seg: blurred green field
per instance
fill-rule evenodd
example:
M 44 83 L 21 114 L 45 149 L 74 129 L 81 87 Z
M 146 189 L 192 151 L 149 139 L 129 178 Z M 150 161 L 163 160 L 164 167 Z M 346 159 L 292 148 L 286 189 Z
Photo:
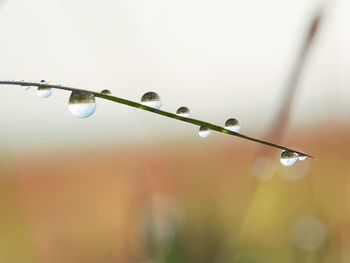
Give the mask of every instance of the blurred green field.
M 350 176 L 350 145 L 349 128 L 331 132 L 325 129 L 299 132 L 297 136 L 287 139 L 285 143 L 315 155 L 319 159 L 300 162 L 293 168 L 287 168 L 280 165 L 277 152 L 270 156 L 257 156 L 257 145 L 226 136 L 220 136 L 204 141 L 180 141 L 156 145 L 146 144 L 132 146 L 95 148 L 74 151 L 28 154 L 2 153 L 0 159 L 0 262 L 52 263 L 57 262 L 223 262 L 271 263 L 308 262 L 350 262 Z

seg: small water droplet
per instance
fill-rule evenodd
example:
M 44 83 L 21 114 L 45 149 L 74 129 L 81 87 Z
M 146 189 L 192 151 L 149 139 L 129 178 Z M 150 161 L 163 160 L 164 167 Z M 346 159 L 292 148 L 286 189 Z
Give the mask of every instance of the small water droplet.
M 204 126 L 201 126 L 199 129 L 199 133 L 198 131 L 199 136 L 203 138 L 207 138 L 211 133 L 211 131 L 208 127 Z
M 190 110 L 186 107 L 181 107 L 177 110 L 176 115 L 183 117 L 190 118 L 191 116 Z
M 22 90 L 26 91 L 30 89 L 31 86 L 27 85 L 23 85 L 23 84 L 21 86 Z M 22 84 L 23 82 L 24 84 L 24 80 L 22 80 Z
M 52 88 L 50 87 L 45 87 L 39 86 L 37 90 L 38 96 L 42 98 L 47 98 L 51 96 L 52 94 Z
M 162 103 L 158 94 L 154 92 L 148 92 L 144 94 L 141 99 L 141 104 L 142 104 L 146 106 L 151 107 L 156 109 L 160 109 L 162 104 Z
M 303 161 L 307 159 L 307 156 L 305 155 L 300 155 L 299 153 L 298 158 L 300 161 Z
M 298 159 L 298 155 L 294 152 L 284 150 L 284 151 L 281 152 L 280 158 L 280 162 L 285 166 L 291 166 L 295 165 Z
M 95 99 L 92 93 L 85 91 L 72 91 L 72 92 L 69 99 L 69 111 L 75 116 L 81 118 L 85 118 L 89 117 L 95 112 L 96 108 L 96 104 Z
M 228 119 L 225 123 L 225 129 L 235 132 L 240 132 L 241 126 L 238 120 L 234 118 L 232 118 Z
M 106 89 L 105 89 L 100 92 L 100 93 L 108 95 L 112 95 L 112 92 L 110 90 Z
M 31 87 L 32 86 L 25 85 L 21 85 L 21 89 L 22 87 L 23 91 L 26 91 L 30 89 Z

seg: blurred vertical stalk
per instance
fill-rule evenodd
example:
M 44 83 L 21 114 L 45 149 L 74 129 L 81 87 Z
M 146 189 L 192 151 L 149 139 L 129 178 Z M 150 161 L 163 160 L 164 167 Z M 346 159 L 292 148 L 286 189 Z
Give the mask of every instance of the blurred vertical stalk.
M 273 121 L 272 127 L 266 136 L 266 140 L 273 140 L 279 144 L 288 125 L 288 123 L 292 106 L 295 100 L 296 91 L 308 57 L 312 46 L 314 44 L 316 37 L 320 30 L 320 26 L 325 16 L 325 5 L 320 5 L 316 11 L 314 12 L 308 25 L 304 36 L 287 80 L 284 92 L 284 96 L 281 101 L 279 109 Z M 257 162 L 260 162 L 257 173 L 252 170 L 255 178 L 253 180 L 253 176 L 248 179 L 247 186 L 249 189 L 245 188 L 246 193 L 246 197 L 240 225 L 240 229 L 243 228 L 244 223 L 249 214 L 253 201 L 258 198 L 257 188 L 260 186 L 255 179 L 263 180 L 268 180 L 272 178 L 276 171 L 275 161 L 270 162 L 270 156 L 272 152 L 265 149 L 263 151 L 260 147 L 258 154 L 258 157 L 252 168 L 257 166 Z M 241 235 L 243 234 L 241 229 Z
M 281 100 L 282 102 L 275 118 L 273 122 L 271 130 L 268 133 L 266 137 L 267 140 L 273 140 L 279 144 L 283 136 L 288 125 L 289 118 L 292 107 L 294 101 L 297 88 L 307 59 L 309 55 L 310 48 L 311 48 L 319 31 L 321 22 L 324 18 L 324 8 L 320 7 L 314 14 L 308 27 L 303 41 L 302 42 L 300 49 L 297 54 L 296 59 L 293 65 L 287 82 L 285 88 L 284 98 Z

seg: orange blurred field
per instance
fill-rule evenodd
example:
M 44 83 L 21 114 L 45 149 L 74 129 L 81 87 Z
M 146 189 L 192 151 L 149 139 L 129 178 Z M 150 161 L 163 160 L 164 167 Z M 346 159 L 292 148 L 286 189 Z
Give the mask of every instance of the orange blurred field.
M 0 160 L 0 262 L 166 262 L 350 262 L 350 190 L 350 165 L 349 161 L 350 145 L 349 128 L 331 132 L 325 129 L 303 132 L 287 140 L 286 144 L 299 146 L 318 157 L 318 161 L 312 160 L 300 162 L 293 168 L 287 168 L 280 165 L 277 152 L 271 156 L 272 160 L 258 158 L 256 144 L 219 136 L 206 143 L 184 141 L 157 145 L 111 146 L 107 148 L 88 148 L 81 151 L 74 151 L 19 155 L 2 153 Z M 293 227 L 297 219 L 305 215 L 311 215 L 321 223 L 325 232 L 323 237 L 311 232 L 309 241 L 303 231 L 294 233 Z M 324 238 L 316 249 L 304 249 L 295 243 L 295 235 L 308 242 L 318 242 L 316 238 Z

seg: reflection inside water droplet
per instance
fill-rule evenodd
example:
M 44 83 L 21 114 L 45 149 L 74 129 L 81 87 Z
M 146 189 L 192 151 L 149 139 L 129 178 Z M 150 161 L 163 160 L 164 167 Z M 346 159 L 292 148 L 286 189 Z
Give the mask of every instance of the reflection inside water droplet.
M 183 117 L 190 118 L 191 116 L 190 110 L 186 107 L 181 107 L 177 110 L 176 115 Z
M 69 101 L 69 111 L 75 116 L 81 118 L 85 118 L 89 117 L 95 112 L 96 108 L 95 98 L 94 97 L 92 93 L 85 91 L 73 91 L 70 96 Z
M 52 94 L 52 88 L 50 87 L 45 87 L 39 86 L 37 90 L 38 96 L 42 98 L 47 98 L 51 96 Z
M 291 166 L 295 165 L 298 159 L 298 155 L 294 152 L 284 150 L 284 151 L 281 152 L 280 161 L 284 166 Z
M 112 93 L 110 90 L 106 89 L 105 89 L 100 92 L 100 93 L 108 95 L 111 95 Z
M 232 118 L 228 119 L 225 123 L 225 129 L 235 132 L 240 132 L 241 126 L 238 120 L 234 118 Z
M 211 134 L 211 130 L 209 128 L 205 126 L 201 126 L 199 129 L 198 133 L 200 137 L 205 138 L 206 138 Z
M 141 104 L 143 104 L 143 105 L 157 109 L 160 109 L 162 104 L 161 100 L 158 94 L 154 92 L 148 92 L 144 94 L 141 99 Z

